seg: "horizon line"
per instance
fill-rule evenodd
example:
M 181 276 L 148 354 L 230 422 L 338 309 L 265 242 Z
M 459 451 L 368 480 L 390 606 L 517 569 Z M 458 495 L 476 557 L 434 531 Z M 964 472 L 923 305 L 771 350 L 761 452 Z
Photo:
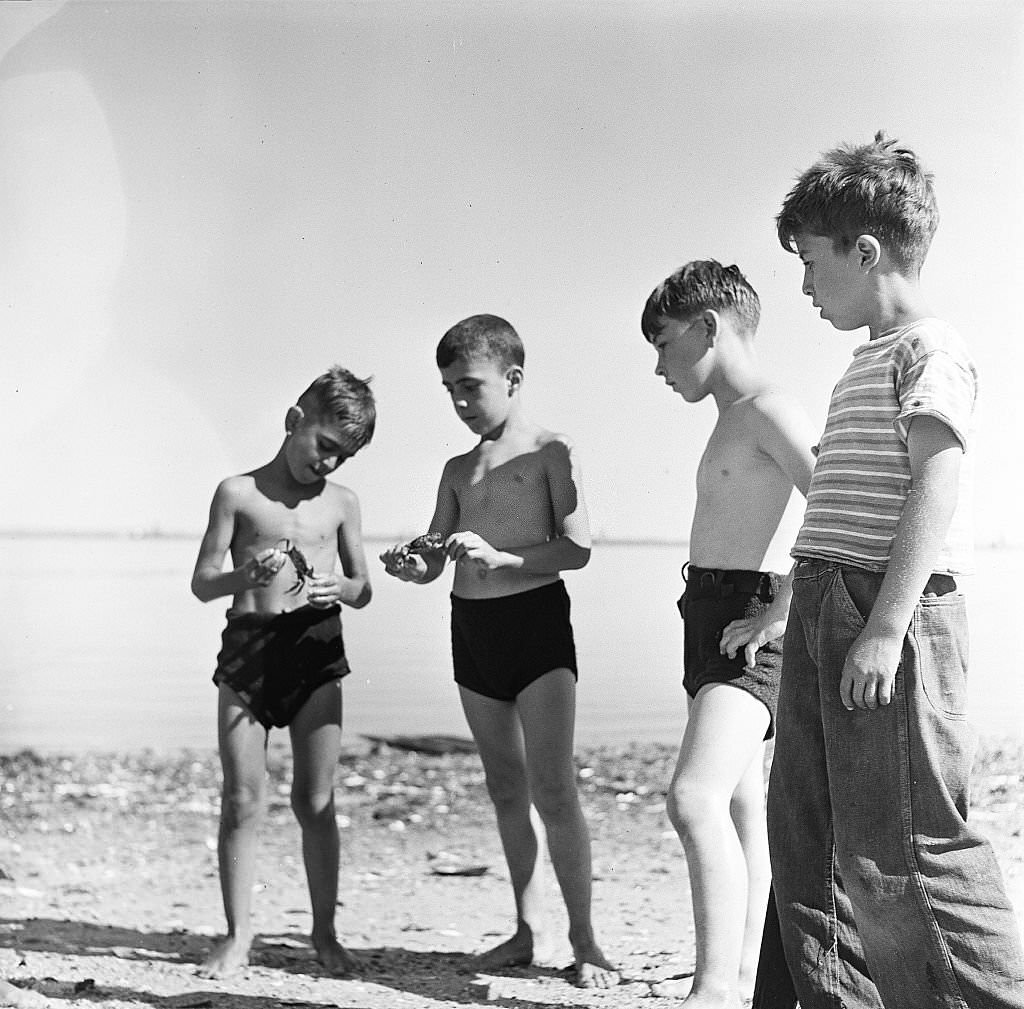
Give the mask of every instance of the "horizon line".
M 0 528 L 0 539 L 97 539 L 120 540 L 166 540 L 199 542 L 202 538 L 202 531 L 175 530 L 157 527 L 133 529 L 18 528 Z M 617 546 L 646 546 L 687 547 L 690 541 L 686 538 L 633 536 L 618 534 L 596 534 L 591 537 L 594 544 Z M 416 536 L 417 532 L 382 533 L 374 531 L 363 534 L 364 541 L 402 543 Z M 1003 535 L 992 540 L 976 541 L 975 549 L 1024 548 L 1024 540 L 1013 540 Z
M 13 539 L 74 539 L 187 540 L 198 542 L 202 539 L 202 531 L 175 530 L 156 527 L 145 529 L 131 529 L 17 528 L 0 528 L 0 538 Z M 598 534 L 591 537 L 594 544 L 615 545 L 688 546 L 688 540 L 669 537 L 634 537 L 615 534 Z M 363 533 L 363 541 L 393 542 L 401 544 L 419 534 L 411 531 L 382 533 L 374 531 Z

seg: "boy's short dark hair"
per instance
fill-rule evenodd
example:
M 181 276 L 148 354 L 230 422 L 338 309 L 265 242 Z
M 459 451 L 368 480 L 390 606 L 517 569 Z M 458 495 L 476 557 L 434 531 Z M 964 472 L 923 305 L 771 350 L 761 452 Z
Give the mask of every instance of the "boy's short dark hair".
M 375 400 L 369 385 L 369 379 L 363 380 L 356 377 L 345 368 L 335 365 L 314 380 L 298 399 L 297 404 L 306 412 L 336 422 L 353 443 L 353 450 L 357 450 L 369 443 L 374 432 L 376 415 Z
M 714 259 L 689 261 L 655 288 L 648 298 L 641 317 L 641 328 L 646 340 L 651 341 L 661 332 L 666 318 L 685 321 L 708 309 L 731 314 L 743 329 L 752 333 L 756 330 L 760 316 L 760 301 L 756 292 L 736 265 L 724 266 Z
M 503 371 L 514 366 L 524 367 L 525 353 L 521 339 L 513 327 L 503 318 L 488 314 L 479 314 L 464 319 L 457 323 L 444 334 L 436 349 L 436 363 L 439 368 L 447 368 L 457 360 L 484 359 L 494 361 Z
M 933 176 L 923 166 L 915 153 L 879 131 L 872 142 L 858 146 L 845 144 L 825 153 L 813 166 L 801 174 L 792 190 L 788 193 L 776 221 L 779 240 L 785 250 L 796 253 L 795 240 L 801 234 L 829 237 L 837 251 L 849 251 L 860 234 L 874 235 L 903 272 L 919 272 L 939 223 L 939 214 L 933 187 Z

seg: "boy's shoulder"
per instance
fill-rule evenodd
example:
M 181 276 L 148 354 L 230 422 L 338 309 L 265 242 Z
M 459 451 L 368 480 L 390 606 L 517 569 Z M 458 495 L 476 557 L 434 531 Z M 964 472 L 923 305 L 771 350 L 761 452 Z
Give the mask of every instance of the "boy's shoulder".
M 358 504 L 358 494 L 348 486 L 336 483 L 330 480 L 325 480 L 323 494 L 326 499 L 338 507 L 346 509 Z
M 543 461 L 552 458 L 569 457 L 575 450 L 574 442 L 567 434 L 555 432 L 533 424 L 516 433 L 515 437 L 492 443 L 482 441 L 466 452 L 448 459 L 444 468 L 445 474 L 454 474 L 466 469 L 475 468 L 486 455 L 499 454 L 506 461 L 532 455 Z
M 857 349 L 862 351 L 874 349 L 881 352 L 904 353 L 908 351 L 921 354 L 936 350 L 947 350 L 954 353 L 968 354 L 965 341 L 956 328 L 948 321 L 935 317 L 925 317 L 913 321 L 882 335 L 878 339 L 862 345 Z
M 246 498 L 255 492 L 257 487 L 257 471 L 254 470 L 246 473 L 229 475 L 219 482 L 216 489 L 216 496 L 222 499 L 239 500 Z
M 964 339 L 953 325 L 939 318 L 928 317 L 910 323 L 874 342 L 881 343 L 876 352 L 888 359 L 899 369 L 911 368 L 935 354 L 944 355 L 964 371 L 975 374 L 977 369 L 972 355 Z M 870 351 L 872 344 L 868 344 L 861 350 Z
M 778 424 L 804 415 L 804 411 L 795 396 L 774 386 L 767 386 L 739 401 L 733 406 L 738 407 L 748 425 Z
M 237 507 L 245 507 L 247 504 L 261 500 L 277 500 L 279 495 L 273 484 L 269 467 L 261 467 L 251 471 L 226 477 L 220 481 L 215 492 L 216 496 L 222 503 Z M 325 479 L 318 495 L 321 499 L 332 505 L 345 506 L 358 502 L 357 494 L 348 487 Z

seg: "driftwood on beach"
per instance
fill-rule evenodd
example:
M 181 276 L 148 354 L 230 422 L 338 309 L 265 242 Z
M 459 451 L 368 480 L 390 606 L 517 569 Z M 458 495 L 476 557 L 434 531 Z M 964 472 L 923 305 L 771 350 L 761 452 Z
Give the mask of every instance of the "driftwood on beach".
M 477 752 L 477 746 L 471 738 L 442 734 L 380 736 L 363 734 L 364 738 L 376 744 L 383 744 L 399 750 L 437 755 L 442 755 L 455 753 L 470 754 Z

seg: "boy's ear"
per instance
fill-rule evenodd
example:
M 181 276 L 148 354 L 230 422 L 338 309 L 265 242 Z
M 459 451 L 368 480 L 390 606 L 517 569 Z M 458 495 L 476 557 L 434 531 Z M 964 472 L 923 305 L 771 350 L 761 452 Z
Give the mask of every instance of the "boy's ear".
M 506 380 L 510 394 L 518 390 L 522 384 L 524 376 L 523 369 L 516 364 L 508 369 L 506 373 Z
M 296 405 L 292 405 L 287 411 L 285 421 L 285 428 L 287 433 L 290 434 L 296 429 L 304 418 L 304 412 L 300 406 Z
M 701 318 L 705 326 L 705 331 L 704 336 L 706 343 L 710 346 L 714 344 L 717 338 L 721 328 L 721 319 L 719 313 L 715 310 L 711 309 L 707 309 L 702 312 Z
M 882 255 L 881 243 L 872 235 L 864 234 L 858 237 L 855 244 L 859 267 L 866 273 L 878 265 Z

